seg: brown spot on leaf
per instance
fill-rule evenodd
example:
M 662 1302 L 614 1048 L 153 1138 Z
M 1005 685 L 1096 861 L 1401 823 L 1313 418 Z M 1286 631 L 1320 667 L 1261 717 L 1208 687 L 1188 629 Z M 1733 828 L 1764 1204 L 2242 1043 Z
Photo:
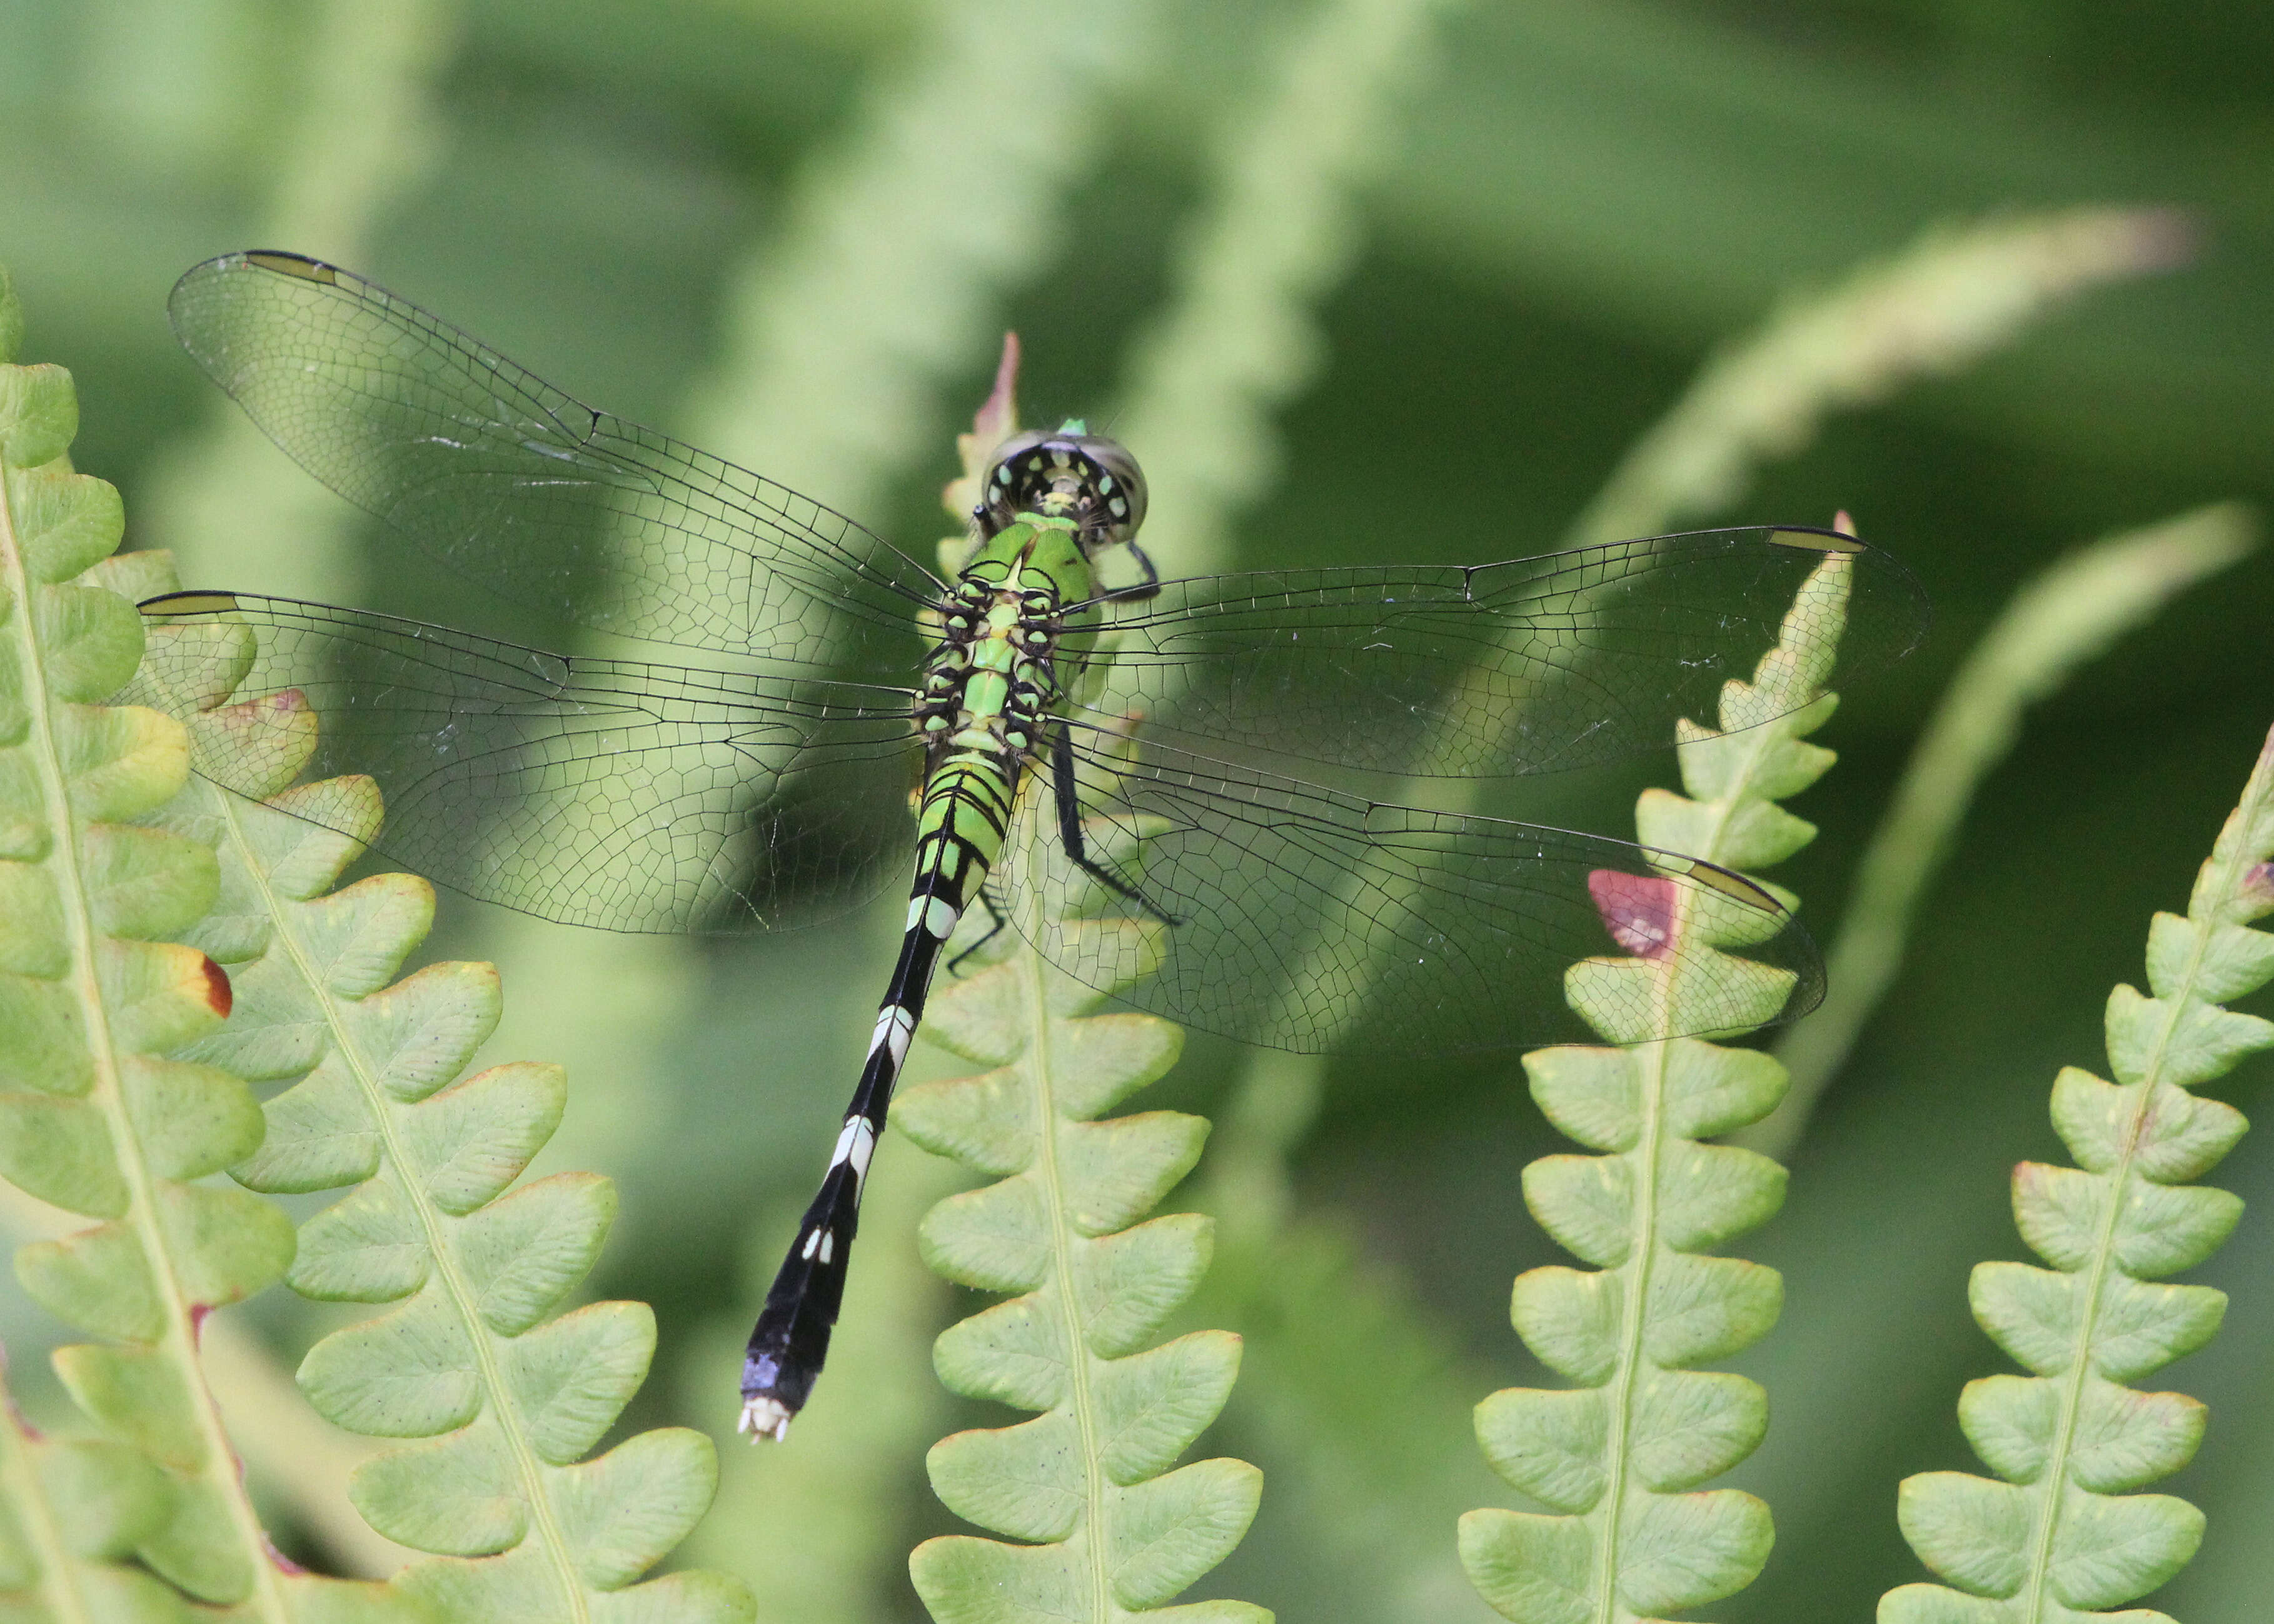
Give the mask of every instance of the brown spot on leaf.
M 2274 862 L 2261 862 L 2247 871 L 2243 876 L 2239 897 L 2240 919 L 2246 921 L 2257 918 L 2274 909 Z
M 1675 883 L 1665 877 L 1636 876 L 1611 870 L 1593 870 L 1588 876 L 1588 889 L 1608 931 L 1621 949 L 1645 959 L 1662 959 L 1670 954 L 1676 899 Z

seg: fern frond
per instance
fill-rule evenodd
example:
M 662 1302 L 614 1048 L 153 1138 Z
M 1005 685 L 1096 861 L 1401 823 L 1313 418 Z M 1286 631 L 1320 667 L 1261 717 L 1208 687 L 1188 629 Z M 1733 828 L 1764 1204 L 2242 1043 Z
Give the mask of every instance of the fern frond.
M 1743 492 L 1761 462 L 1797 454 L 1835 410 L 1883 397 L 1921 375 L 1957 370 L 2027 332 L 2070 297 L 2108 282 L 2147 274 L 2172 262 L 2180 222 L 2160 210 L 2073 210 L 1934 231 L 1885 263 L 1864 267 L 1827 289 L 1796 297 L 1709 360 L 1668 414 L 1631 449 L 1598 497 L 1564 535 L 1572 547 L 1669 529 L 1718 512 Z M 1368 1471 L 1421 1484 L 1435 1463 L 1434 1433 L 1425 1428 L 1364 1430 L 1372 1412 L 1357 1390 L 1330 1382 L 1310 1390 L 1297 1381 L 1271 1387 L 1272 1413 L 1262 1417 L 1284 1448 L 1316 1456 L 1318 1476 L 1329 1477 L 1362 1458 Z M 1272 1360 L 1279 1335 L 1314 1336 L 1331 1348 L 1332 1314 L 1284 1314 L 1261 1301 L 1231 1308 L 1248 1331 L 1251 1361 Z M 1394 1541 L 1384 1528 L 1389 1519 L 1435 1519 L 1435 1497 L 1416 1492 L 1387 1502 L 1368 1499 L 1362 1521 L 1319 1536 L 1337 1549 Z M 1249 1064 L 1240 1100 L 1281 1095 L 1302 1086 L 1315 1100 L 1322 1067 L 1309 1059 L 1261 1055 Z M 1409 1554 L 1409 1573 L 1382 1581 L 1386 1605 L 1410 1593 L 1414 1618 L 1434 1618 L 1442 1605 L 1429 1572 Z M 1472 811 L 1475 781 L 1412 778 L 1388 799 Z M 1219 1274 L 1273 1282 L 1284 1272 L 1269 1259 L 1235 1259 L 1238 1240 L 1228 1228 L 1221 1238 Z M 1226 1220 L 1254 1184 L 1280 1176 L 1251 1167 L 1239 1192 L 1213 1175 L 1203 1207 Z M 1774 1128 L 1785 1144 L 1786 1107 L 1736 1138 L 1750 1147 L 1777 1154 L 1772 1141 L 1750 1137 Z M 1290 1234 L 1288 1266 L 1332 1245 L 1331 1236 Z M 1814 1045 L 1832 1012 L 1828 1006 L 1787 1037 L 1788 1045 Z M 1221 1167 L 1239 1131 L 1236 1109 L 1216 1136 L 1209 1163 Z M 1330 1299 L 1391 1289 L 1355 1278 L 1318 1288 Z M 1334 1369 L 1296 1340 L 1284 1351 L 1305 1371 Z M 1449 1385 L 1412 1401 L 1419 1412 L 1459 1401 Z M 1830 1002 L 1841 1003 L 1856 984 L 1835 961 Z M 1186 410 L 1186 421 L 1213 424 L 1224 411 L 1206 404 Z M 1459 1373 L 1441 1365 L 1436 1380 L 1451 1384 Z M 1242 1387 L 1236 1411 L 1263 1388 Z M 1440 1494 L 1466 1492 L 1439 1477 Z M 1367 1571 L 1378 1578 L 1395 1570 L 1375 1563 Z
M 33 1432 L 5 1393 L 0 1393 L 0 1616 L 42 1621 L 94 1617 L 162 1620 L 187 1617 L 178 1595 L 130 1560 L 169 1520 L 172 1492 L 164 1473 L 146 1453 L 114 1440 L 48 1440 Z
M 1533 1097 L 1557 1128 L 1602 1154 L 1546 1156 L 1524 1170 L 1525 1202 L 1546 1230 L 1595 1269 L 1535 1268 L 1516 1281 L 1511 1317 L 1527 1347 L 1577 1388 L 1502 1390 L 1477 1407 L 1478 1437 L 1495 1470 L 1554 1514 L 1474 1510 L 1460 1521 L 1461 1557 L 1478 1591 L 1505 1617 L 1527 1624 L 1644 1618 L 1704 1605 L 1739 1590 L 1757 1575 L 1774 1537 L 1767 1506 L 1743 1492 L 1697 1488 L 1747 1457 L 1766 1431 L 1766 1395 L 1745 1378 L 1694 1368 L 1750 1346 L 1773 1326 L 1781 1305 L 1781 1280 L 1772 1269 L 1708 1251 L 1773 1216 L 1784 1195 L 1783 1168 L 1756 1153 L 1701 1142 L 1766 1115 L 1784 1091 L 1784 1071 L 1767 1055 L 1663 1034 L 1699 1030 L 1685 957 L 1643 955 L 1583 960 L 1566 974 L 1569 1003 L 1616 1048 L 1559 1047 L 1525 1057 Z M 1812 785 L 1834 758 L 1805 738 L 1831 717 L 1836 698 L 1823 689 L 1847 605 L 1849 560 L 1834 552 L 1810 576 L 1752 680 L 1724 686 L 1717 732 L 1686 721 L 1679 725 L 1681 774 L 1690 798 L 1647 790 L 1637 808 L 1643 843 L 1749 870 L 1781 861 L 1812 838 L 1813 829 L 1775 803 Z M 1665 929 L 1713 962 L 1715 1004 L 1750 982 L 1753 1025 L 1773 1019 L 1792 990 L 1791 973 L 1743 965 L 1741 948 L 1755 937 L 1738 910 L 1690 905 L 1649 877 L 1605 876 L 1596 895 L 1615 936 L 1624 914 L 1660 910 Z
M 1023 944 L 932 998 L 923 1030 L 937 1043 L 990 1071 L 911 1088 L 893 1107 L 892 1121 L 916 1143 L 999 1180 L 934 1207 L 919 1236 L 927 1263 L 949 1279 L 980 1289 L 1022 1294 L 946 1330 L 934 1350 L 939 1378 L 956 1392 L 1043 1413 L 1016 1427 L 959 1433 L 935 1446 L 926 1462 L 936 1494 L 958 1515 L 1028 1545 L 954 1536 L 926 1541 L 909 1559 L 915 1587 L 940 1624 L 1027 1624 L 1044 1619 L 1110 1624 L 1140 1614 L 1200 1624 L 1264 1624 L 1269 1611 L 1232 1600 L 1165 1606 L 1236 1546 L 1258 1507 L 1261 1474 L 1246 1462 L 1220 1458 L 1169 1469 L 1221 1410 L 1239 1369 L 1240 1340 L 1225 1331 L 1200 1330 L 1155 1347 L 1147 1343 L 1201 1282 L 1211 1252 L 1209 1221 L 1190 1214 L 1140 1221 L 1197 1162 L 1208 1129 L 1204 1119 L 1166 1110 L 1102 1120 L 1103 1114 L 1171 1068 L 1183 1045 L 1179 1028 L 1136 1013 L 1084 1015 L 1107 995 L 1066 978 Z M 1084 882 L 1036 823 L 1044 797 L 1027 796 L 1012 847 L 1030 868 L 1026 896 L 1081 894 Z M 1127 845 L 1102 820 L 1089 836 L 1119 861 Z M 1098 920 L 1093 929 L 1146 931 L 1144 923 Z
M 1350 274 L 1367 242 L 1359 222 L 1359 191 L 1396 152 L 1399 106 L 1428 64 L 1431 29 L 1446 0 L 1328 0 L 1302 12 L 1264 62 L 1259 81 L 1209 147 L 1209 204 L 1189 226 L 1173 269 L 1177 297 L 1132 345 L 1124 407 L 1110 415 L 1118 437 L 1142 455 L 1151 495 L 1146 545 L 1179 575 L 1227 569 L 1232 517 L 1268 493 L 1284 459 L 1269 418 L 1313 380 L 1327 352 L 1314 309 Z
M 2128 1385 L 2206 1343 L 2218 1328 L 2227 1299 L 2214 1288 L 2158 1282 L 2205 1262 L 2233 1230 L 2243 1205 L 2232 1192 L 2192 1184 L 2224 1157 L 2248 1127 L 2239 1110 L 2189 1092 L 2274 1043 L 2274 1022 L 2221 1007 L 2274 981 L 2274 936 L 2248 925 L 2274 909 L 2274 735 L 2270 735 L 2240 800 L 2198 874 L 2185 916 L 2157 914 L 2147 938 L 2148 994 L 2120 984 L 2106 1004 L 2106 1046 L 2113 1084 L 2073 1066 L 2061 1071 L 2052 1091 L 2052 1119 L 2079 1167 L 2022 1163 L 2014 1173 L 2013 1206 L 2022 1238 L 2051 1267 L 1990 1261 L 1975 1268 L 1969 1298 L 1977 1323 L 2031 1375 L 1983 1377 L 1963 1390 L 1958 1417 L 1975 1451 L 2004 1481 L 1955 1472 L 1921 1473 L 1901 1485 L 1899 1522 L 1914 1552 L 1950 1585 L 1906 1584 L 1882 1598 L 1880 1624 L 2070 1624 L 2088 1619 L 2172 1624 L 2161 1613 L 2118 1609 L 2165 1583 L 2192 1559 L 2204 1532 L 2202 1513 L 2178 1496 L 2130 1493 L 2191 1460 L 2204 1432 L 2205 1407 L 2180 1393 L 2140 1393 Z
M 1890 806 L 1864 853 L 1838 936 L 1827 953 L 1828 989 L 1824 1005 L 1783 1035 L 1774 1051 L 1791 1076 L 1791 1088 L 1774 1113 L 1731 1137 L 1730 1142 L 1780 1158 L 1799 1141 L 1811 1111 L 1900 969 L 1913 913 L 1946 854 L 1980 781 L 2011 751 L 2028 707 L 2059 690 L 2080 667 L 2155 617 L 2172 598 L 2248 555 L 2256 544 L 2248 510 L 2231 503 L 2210 507 L 2097 543 L 2059 560 L 2022 588 L 1953 678 L 1916 745 Z
M 175 794 L 189 771 L 186 739 L 177 722 L 146 708 L 102 705 L 132 673 L 143 643 L 132 605 L 82 577 L 117 547 L 124 521 L 116 491 L 70 467 L 78 410 L 69 374 L 57 366 L 0 366 L 0 1171 L 33 1196 L 102 1223 L 18 1250 L 17 1272 L 29 1295 L 71 1324 L 105 1339 L 56 1350 L 57 1374 L 105 1440 L 54 1462 L 101 1459 L 109 1477 L 151 1480 L 119 1452 L 139 1458 L 165 1486 L 159 1515 L 112 1524 L 144 1568 L 195 1599 L 237 1606 L 245 1619 L 287 1624 L 296 1588 L 272 1559 L 197 1358 L 198 1326 L 207 1312 L 254 1293 L 283 1273 L 294 1250 L 290 1224 L 266 1201 L 197 1181 L 255 1149 L 263 1132 L 259 1109 L 239 1079 L 169 1052 L 219 1026 L 230 1007 L 229 979 L 201 950 L 171 942 L 204 912 L 218 884 L 211 852 L 136 821 Z M 21 336 L 21 310 L 0 277 L 0 339 Z M 337 1591 L 409 1617 L 399 1598 L 348 1586 Z M 144 1604 L 178 1607 L 170 1591 L 120 1580 Z
M 229 1024 L 185 1051 L 258 1081 L 293 1083 L 267 1104 L 267 1137 L 230 1169 L 247 1187 L 276 1193 L 358 1188 L 305 1226 L 287 1282 L 312 1299 L 403 1304 L 324 1338 L 300 1365 L 300 1389 L 329 1421 L 367 1436 L 426 1440 L 373 1456 L 353 1474 L 350 1496 L 371 1526 L 392 1540 L 444 1558 L 409 1568 L 395 1583 L 454 1623 L 508 1619 L 747 1620 L 755 1605 L 739 1580 L 695 1570 L 634 1584 L 679 1542 L 711 1500 L 717 1465 L 710 1440 L 681 1427 L 645 1432 L 586 1462 L 646 1375 L 655 1335 L 645 1305 L 612 1301 L 555 1313 L 591 1267 L 615 1210 L 614 1185 L 594 1174 L 568 1173 L 512 1187 L 561 1120 L 566 1082 L 559 1066 L 508 1063 L 460 1080 L 459 1073 L 499 1018 L 499 977 L 490 965 L 441 963 L 392 981 L 433 922 L 433 889 L 415 876 L 386 874 L 329 890 L 381 822 L 375 787 L 359 777 L 291 786 L 305 755 L 278 765 L 267 801 L 256 803 L 198 780 L 154 820 L 219 853 L 221 897 L 196 938 L 230 970 L 240 997 Z M 281 716 L 297 720 L 311 750 L 318 721 L 297 692 L 241 697 L 236 690 L 252 658 L 252 628 L 226 624 L 153 628 L 151 642 L 170 641 L 168 688 L 139 677 L 148 698 L 189 720 L 192 752 L 228 753 L 257 706 L 272 747 Z M 320 806 L 321 823 L 292 814 Z
M 4 1389 L 0 1387 L 0 1616 L 15 1624 L 184 1624 L 218 1615 L 190 1606 L 180 1594 L 133 1560 L 177 1516 L 177 1482 L 148 1453 L 118 1439 L 42 1437 L 26 1424 Z M 346 1582 L 280 1568 L 273 1583 L 294 1624 L 441 1624 L 427 1610 L 388 1584 Z M 231 1620 L 270 1616 L 256 1600 L 227 1614 Z
M 1568 532 L 1566 545 L 1577 546 L 1664 530 L 1728 506 L 1743 494 L 1761 461 L 1788 454 L 1813 438 L 1819 422 L 1836 409 L 1872 403 L 1916 379 L 1954 372 L 2014 338 L 2064 302 L 2097 286 L 2172 268 L 2187 258 L 2190 233 L 2187 219 L 2167 209 L 2082 207 L 1934 228 L 1887 260 L 1863 265 L 1832 289 L 1791 298 L 1755 332 L 1732 343 L 1698 374 L 1676 406 L 1630 448 L 1597 497 Z
M 1002 297 L 1038 268 L 1062 237 L 1065 195 L 1087 174 L 1103 147 L 1114 86 L 1150 52 L 1159 0 L 1115 0 L 1076 8 L 1030 0 L 951 0 L 927 9 L 927 34 L 865 88 L 847 139 L 815 154 L 794 184 L 779 237 L 729 280 L 721 320 L 725 360 L 690 410 L 688 432 L 700 443 L 802 490 L 825 491 L 842 512 L 871 512 L 909 453 L 926 450 L 931 393 L 943 375 L 975 359 L 998 328 Z M 1003 64 L 1021 59 L 1051 63 L 1051 91 L 1021 117 L 988 117 L 1001 94 Z

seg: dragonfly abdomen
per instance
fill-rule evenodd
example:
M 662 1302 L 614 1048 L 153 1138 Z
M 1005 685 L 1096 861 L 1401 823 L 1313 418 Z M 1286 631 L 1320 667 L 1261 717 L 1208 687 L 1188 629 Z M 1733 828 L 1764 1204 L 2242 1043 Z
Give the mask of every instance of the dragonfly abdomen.
M 1041 755 L 1046 708 L 1058 694 L 1050 665 L 1059 632 L 1060 583 L 1029 569 L 1037 540 L 1066 534 L 1055 526 L 1014 538 L 987 563 L 1003 568 L 969 570 L 940 608 L 946 633 L 928 667 L 915 711 L 926 744 L 927 771 L 919 806 L 917 855 L 902 948 L 879 1010 L 866 1059 L 827 1173 L 770 1292 L 745 1352 L 740 1431 L 780 1439 L 818 1377 L 841 1303 L 867 1169 L 943 948 L 1003 847 L 1023 769 Z
M 807 1399 L 823 1365 L 841 1303 L 868 1168 L 944 946 L 1000 848 L 1014 786 L 998 762 L 953 761 L 928 784 L 922 808 L 922 830 L 902 948 L 880 1006 L 864 1064 L 821 1187 L 804 1215 L 748 1343 L 742 1382 L 743 1406 L 738 1429 L 779 1440 Z

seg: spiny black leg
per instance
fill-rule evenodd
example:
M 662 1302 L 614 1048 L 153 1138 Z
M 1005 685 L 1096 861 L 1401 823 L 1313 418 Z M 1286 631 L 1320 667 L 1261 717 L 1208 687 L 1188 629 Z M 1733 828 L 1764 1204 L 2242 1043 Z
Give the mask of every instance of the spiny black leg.
M 1144 574 L 1141 582 L 1103 594 L 1103 602 L 1143 601 L 1158 596 L 1162 583 L 1157 568 L 1146 553 L 1133 540 L 1124 544 Z
M 978 906 L 983 909 L 990 923 L 988 932 L 951 960 L 947 967 L 951 975 L 960 974 L 964 963 L 1005 929 L 1006 921 L 990 893 L 991 887 L 983 886 L 977 899 Z
M 1087 856 L 1074 777 L 1074 758 L 1067 726 L 1061 722 L 1053 737 L 1052 759 L 1055 801 L 1062 845 L 1072 862 L 1116 894 L 1134 904 L 1165 924 L 1174 928 L 1183 922 L 1157 906 L 1139 889 Z

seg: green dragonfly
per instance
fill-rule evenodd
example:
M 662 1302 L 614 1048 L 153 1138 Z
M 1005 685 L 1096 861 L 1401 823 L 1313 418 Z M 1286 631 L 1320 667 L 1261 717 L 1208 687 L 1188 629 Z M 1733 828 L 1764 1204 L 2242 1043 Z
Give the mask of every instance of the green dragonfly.
M 1163 581 L 1137 545 L 1146 486 L 1128 451 L 1074 425 L 1010 439 L 988 466 L 967 560 L 950 581 L 817 503 L 687 445 L 584 405 L 429 314 L 345 271 L 290 253 L 245 252 L 193 267 L 174 289 L 169 314 L 187 350 L 288 454 L 407 543 L 479 586 L 626 643 L 668 644 L 676 663 L 555 652 L 353 610 L 240 594 L 180 593 L 144 605 L 152 640 L 135 698 L 184 713 L 243 694 L 226 745 L 200 744 L 198 771 L 256 796 L 292 776 L 370 775 L 386 802 L 377 851 L 448 887 L 552 920 L 625 931 L 751 931 L 828 915 L 913 875 L 905 934 L 825 1177 L 769 1294 L 744 1361 L 742 1427 L 779 1439 L 811 1391 L 839 1312 L 868 1163 L 946 940 L 975 907 L 1078 980 L 1193 1027 L 1292 1050 L 1371 1047 L 1413 1056 L 1508 1047 L 1566 1034 L 1562 971 L 1605 951 L 1781 969 L 1788 1019 L 1821 996 L 1815 950 L 1767 891 L 1713 865 L 1585 833 L 1393 805 L 1277 773 L 1291 757 L 1370 774 L 1510 775 L 1581 767 L 1659 747 L 1773 643 L 1796 590 L 1830 553 L 1846 557 L 1851 585 L 1839 663 L 1851 672 L 1905 652 L 1924 622 L 1916 586 L 1886 554 L 1831 530 L 1754 527 L 1668 535 L 1489 565 L 1292 569 Z M 1746 914 L 1744 961 L 1687 947 L 1670 924 L 1685 898 Z M 215 648 L 226 644 L 230 682 L 215 690 Z

